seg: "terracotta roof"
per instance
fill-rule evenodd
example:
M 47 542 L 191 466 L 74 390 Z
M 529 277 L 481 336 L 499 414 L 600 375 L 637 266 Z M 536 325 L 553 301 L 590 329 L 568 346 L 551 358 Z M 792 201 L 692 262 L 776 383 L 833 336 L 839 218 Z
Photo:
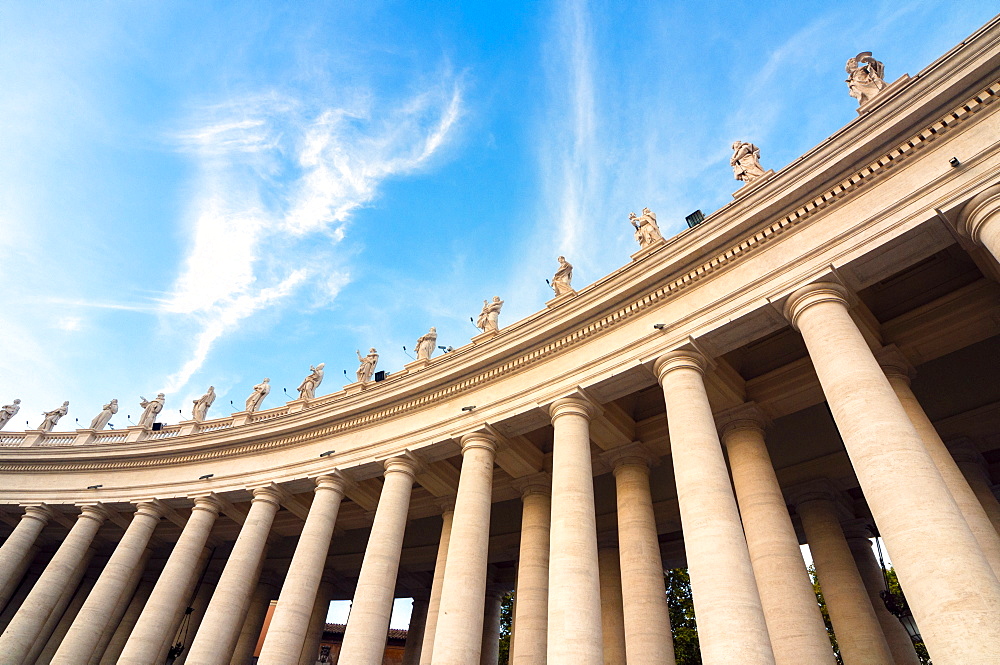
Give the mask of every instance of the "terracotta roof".
M 324 629 L 324 633 L 343 634 L 346 628 L 345 624 L 327 623 Z M 391 639 L 400 639 L 405 640 L 409 631 L 405 629 L 400 629 L 390 628 L 388 632 L 388 637 Z

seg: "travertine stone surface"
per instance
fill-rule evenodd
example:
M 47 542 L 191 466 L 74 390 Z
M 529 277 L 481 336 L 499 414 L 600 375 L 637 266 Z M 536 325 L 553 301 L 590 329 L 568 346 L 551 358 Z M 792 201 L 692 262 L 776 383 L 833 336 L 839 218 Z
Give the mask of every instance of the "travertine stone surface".
M 648 461 L 646 456 L 625 454 L 614 461 L 614 473 L 616 484 L 619 548 L 626 648 L 629 665 L 673 665 L 675 661 L 662 564 L 650 490 Z
M 842 530 L 833 496 L 822 492 L 807 492 L 795 498 L 796 506 L 807 540 L 841 654 L 845 665 L 885 665 L 892 662 L 892 657 L 878 620 Z
M 593 407 L 588 401 L 574 398 L 563 398 L 553 403 L 549 410 L 553 425 L 552 506 L 550 534 L 548 635 L 560 635 L 559 641 L 549 640 L 547 646 L 547 662 L 551 665 L 599 665 L 602 661 L 601 604 L 598 571 L 595 506 L 589 428 Z
M 275 580 L 268 576 L 261 577 L 248 604 L 245 618 L 233 653 L 229 661 L 229 665 L 251 665 L 254 651 L 259 640 L 262 628 L 272 601 L 280 592 Z M 284 662 L 293 662 L 297 655 Z M 306 621 L 306 628 L 310 627 Z
M 1000 584 L 909 418 L 848 311 L 848 292 L 836 283 L 815 283 L 797 290 L 789 298 L 784 311 L 802 336 L 874 519 L 884 539 L 908 601 L 930 652 L 935 654 L 936 665 L 963 665 L 974 662 L 989 662 L 996 658 L 995 643 L 987 637 L 1000 632 Z
M 960 214 L 958 225 L 959 230 L 976 242 L 985 246 L 996 259 L 1000 262 L 1000 183 L 992 185 L 976 196 L 964 207 Z
M 28 505 L 14 530 L 8 537 L 0 548 L 0 607 L 4 607 L 15 591 L 24 574 L 38 536 L 52 517 L 52 510 L 43 505 Z
M 90 659 L 121 597 L 140 564 L 145 562 L 144 554 L 150 539 L 163 514 L 159 505 L 153 502 L 142 502 L 137 505 L 137 509 L 127 530 L 104 568 L 62 643 L 51 661 L 53 665 L 80 665 Z
M 104 629 L 99 637 L 96 645 L 87 662 L 88 665 L 98 665 L 106 652 L 128 609 L 146 572 L 147 565 L 152 554 L 152 550 L 147 547 L 126 583 L 123 590 L 110 613 Z
M 325 580 L 320 586 L 313 612 L 309 619 L 309 629 L 304 642 L 303 648 L 298 660 L 298 665 L 314 665 L 317 661 L 330 603 L 333 596 L 333 585 Z
M 308 619 L 312 612 L 323 573 L 337 517 L 345 489 L 345 480 L 337 475 L 325 475 L 317 478 L 314 498 L 300 536 L 274 611 L 258 661 L 259 665 L 291 663 L 301 653 L 308 626 Z
M 381 665 L 393 602 L 395 586 L 410 497 L 416 469 L 414 462 L 405 457 L 394 457 L 385 462 L 385 479 L 357 585 L 340 655 L 340 662 L 358 665 Z
M 545 665 L 546 661 L 550 528 L 551 503 L 550 480 L 539 480 L 524 487 L 522 494 L 522 520 L 519 550 L 514 624 L 516 628 L 516 637 L 511 646 L 511 665 Z
M 127 640 L 136 624 L 143 609 L 155 585 L 155 581 L 151 579 L 141 581 L 128 601 L 127 606 L 111 637 L 102 655 L 96 661 L 92 658 L 89 665 L 115 665 L 124 648 Z
M 485 598 L 494 458 L 497 444 L 490 436 L 476 433 L 462 437 L 462 466 L 456 501 L 436 629 L 432 665 L 464 665 L 478 661 L 481 655 Z
M 662 356 L 653 366 L 663 390 L 678 499 L 703 661 L 707 665 L 729 665 L 733 653 L 740 652 L 743 664 L 771 665 L 775 662 L 742 526 L 703 379 L 707 361 L 696 351 L 675 351 Z M 718 574 L 721 569 L 728 572 L 723 577 Z
M 82 578 L 81 562 L 89 557 L 88 551 L 99 529 L 109 515 L 103 506 L 82 506 L 82 511 L 74 525 L 6 629 L 0 637 L 0 665 L 20 665 L 28 656 L 44 628 L 46 623 L 70 585 L 77 572 Z
M 442 525 L 433 577 L 423 638 L 423 645 L 419 661 L 420 665 L 429 665 L 431 661 L 437 622 L 440 606 L 441 594 L 446 566 L 448 549 L 454 514 L 454 501 L 448 501 L 443 508 L 442 517 Z
M 623 599 L 619 552 L 615 547 L 603 547 L 598 550 L 600 591 L 601 597 L 601 618 L 603 658 L 603 665 L 626 665 L 627 661 L 623 607 Z
M 499 641 L 501 625 L 501 608 L 504 591 L 501 587 L 489 585 L 486 592 L 484 607 L 483 629 L 481 637 L 480 660 L 480 665 L 492 665 L 499 662 Z
M 164 651 L 173 635 L 175 619 L 183 609 L 202 569 L 198 564 L 202 559 L 205 546 L 221 506 L 213 496 L 196 497 L 191 514 L 148 600 L 145 605 L 118 661 L 122 665 L 148 665 L 149 654 Z
M 728 454 L 733 482 L 752 564 L 777 665 L 795 665 L 806 663 L 834 665 L 835 659 L 789 514 L 764 439 L 765 416 L 756 405 L 746 404 L 721 414 L 717 419 Z
M 1000 503 L 992 489 L 992 483 L 988 475 L 985 461 L 972 442 L 965 439 L 951 440 L 947 444 L 960 469 L 979 500 L 995 530 L 1000 534 Z
M 401 665 L 418 665 L 423 645 L 429 600 L 429 596 L 426 594 L 422 597 L 413 598 L 411 614 L 407 634 L 405 647 Z

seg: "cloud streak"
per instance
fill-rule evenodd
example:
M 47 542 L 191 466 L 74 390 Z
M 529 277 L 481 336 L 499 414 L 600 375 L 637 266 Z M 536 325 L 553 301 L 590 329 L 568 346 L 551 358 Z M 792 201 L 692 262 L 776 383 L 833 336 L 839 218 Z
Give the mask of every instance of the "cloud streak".
M 187 212 L 190 244 L 182 269 L 159 309 L 163 315 L 182 319 L 193 327 L 191 356 L 167 379 L 163 391 L 179 391 L 204 364 L 214 344 L 251 315 L 283 304 L 299 291 L 311 290 L 313 304 L 329 304 L 350 280 L 350 272 L 336 247 L 345 238 L 351 214 L 373 200 L 384 180 L 423 168 L 451 137 L 462 114 L 462 87 L 455 77 L 445 77 L 437 85 L 395 105 L 365 99 L 358 103 L 318 108 L 289 97 L 273 93 L 201 109 L 188 130 L 175 134 L 177 148 L 195 160 L 198 185 Z

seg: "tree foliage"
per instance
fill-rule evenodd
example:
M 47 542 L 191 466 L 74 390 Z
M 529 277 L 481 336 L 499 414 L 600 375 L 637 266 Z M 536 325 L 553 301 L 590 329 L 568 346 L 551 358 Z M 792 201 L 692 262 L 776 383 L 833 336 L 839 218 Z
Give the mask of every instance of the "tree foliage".
M 670 621 L 672 628 L 676 661 L 677 665 L 702 665 L 689 573 L 686 568 L 669 569 L 665 575 L 665 583 L 667 592 Z
M 510 649 L 511 631 L 513 620 L 513 592 L 509 592 L 503 596 L 501 604 L 500 637 L 499 656 L 498 665 L 508 665 Z

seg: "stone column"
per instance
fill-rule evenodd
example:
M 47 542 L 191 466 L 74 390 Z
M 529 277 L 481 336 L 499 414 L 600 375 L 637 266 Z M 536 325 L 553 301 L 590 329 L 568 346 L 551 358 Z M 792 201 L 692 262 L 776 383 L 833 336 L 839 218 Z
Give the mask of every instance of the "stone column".
M 818 490 L 804 489 L 795 497 L 796 507 L 805 533 L 844 664 L 849 665 L 885 665 L 892 662 L 892 656 L 841 527 L 834 498 L 831 494 Z
M 948 441 L 948 446 L 961 471 L 983 507 L 991 523 L 996 531 L 1000 532 L 1000 503 L 992 489 L 993 485 L 988 473 L 986 461 L 970 439 L 964 438 Z
M 257 644 L 259 640 L 267 613 L 278 591 L 276 581 L 266 576 L 262 576 L 249 603 L 247 613 L 233 654 L 228 665 L 250 665 Z
M 910 384 L 913 368 L 895 347 L 887 347 L 878 357 L 891 386 L 929 454 L 991 567 L 996 575 L 1000 576 L 1000 535 L 993 526 L 983 506 L 912 391 Z
M 550 539 L 549 596 L 547 634 L 555 637 L 547 643 L 547 664 L 552 665 L 600 665 L 602 660 L 601 609 L 596 533 L 596 523 L 589 427 L 594 408 L 588 400 L 574 398 L 562 398 L 553 403 L 550 408 L 553 430 L 553 459 Z
M 601 547 L 598 552 L 599 566 L 599 580 L 601 600 L 601 618 L 603 665 L 626 665 L 627 661 L 623 605 L 622 582 L 620 567 L 620 555 L 618 549 L 613 547 Z
M 532 480 L 522 485 L 522 522 L 514 610 L 514 623 L 516 627 L 516 640 L 512 639 L 510 665 L 546 665 L 547 633 L 548 590 L 551 500 L 549 478 L 537 473 Z
M 423 644 L 418 665 L 430 665 L 432 657 L 437 620 L 439 614 L 441 594 L 443 583 L 454 513 L 454 501 L 450 500 L 445 503 L 442 515 L 442 527 L 437 554 L 423 637 Z
M 669 353 L 656 360 L 654 369 L 664 392 L 673 465 L 703 662 L 707 665 L 729 664 L 734 653 L 740 653 L 744 665 L 774 665 L 774 658 L 738 510 L 703 379 L 707 361 L 699 352 L 683 350 Z
M 24 575 L 33 553 L 36 540 L 53 515 L 51 509 L 44 505 L 30 505 L 25 507 L 25 511 L 14 530 L 0 548 L 0 609 L 2 609 L 10 599 Z
M 354 665 L 378 665 L 382 662 L 394 597 L 394 591 L 412 487 L 417 467 L 414 461 L 406 457 L 394 457 L 385 461 L 385 479 L 364 558 L 338 662 Z
M 437 665 L 467 665 L 479 661 L 481 653 L 489 539 L 493 470 L 496 445 L 492 438 L 479 432 L 462 436 L 462 466 L 455 506 L 455 513 L 450 539 L 436 630 L 432 664 Z
M 616 484 L 618 535 L 626 649 L 629 665 L 673 665 L 675 661 L 663 569 L 649 483 L 649 456 L 638 446 L 634 444 L 614 451 L 614 473 Z
M 797 665 L 804 663 L 832 665 L 836 662 L 793 526 L 765 444 L 764 433 L 766 418 L 755 404 L 746 404 L 721 414 L 717 419 L 729 459 L 732 477 L 751 561 L 777 665 Z
M 429 601 L 429 596 L 425 594 L 422 596 L 414 596 L 405 646 L 401 665 L 418 665 L 422 648 Z
M 890 651 L 895 665 L 919 665 L 920 662 L 911 639 L 900 621 L 887 610 L 879 593 L 887 588 L 880 565 L 873 554 L 868 526 L 864 520 L 853 520 L 842 526 L 856 566 L 860 575 Z
M 91 665 L 116 665 L 127 641 L 135 626 L 143 609 L 153 590 L 155 582 L 152 578 L 140 582 L 133 595 L 107 646 L 99 660 L 95 664 L 92 660 Z
M 115 605 L 114 609 L 110 613 L 109 618 L 88 661 L 88 665 L 95 665 L 99 664 L 119 626 L 142 579 L 151 555 L 151 550 L 147 547 L 142 554 L 140 560 L 134 569 Z
M 502 600 L 505 593 L 502 587 L 492 584 L 487 587 L 484 602 L 483 630 L 481 637 L 480 658 L 479 665 L 497 665 L 499 658 L 499 647 Z
M 179 643 L 185 647 L 172 665 L 184 665 L 191 652 L 190 648 L 199 630 L 217 586 L 229 552 L 224 552 L 221 557 L 215 557 L 214 549 L 210 554 L 211 560 L 206 560 L 203 570 L 190 594 L 185 594 L 190 600 L 174 620 L 175 629 L 171 632 L 172 638 L 163 646 L 160 660 L 165 658 L 171 647 Z M 181 625 L 186 619 L 186 625 Z
M 0 665 L 19 665 L 25 659 L 64 592 L 70 579 L 87 553 L 99 529 L 110 514 L 100 505 L 82 506 L 82 512 L 60 547 L 0 638 Z
M 308 626 L 308 619 L 312 612 L 325 566 L 328 552 L 345 487 L 345 480 L 338 475 L 324 475 L 316 479 L 315 495 L 303 528 L 268 629 L 258 662 L 259 665 L 283 665 L 291 662 L 301 653 Z
M 89 595 L 52 660 L 52 665 L 78 665 L 89 661 L 129 582 L 135 575 L 154 530 L 162 517 L 164 510 L 155 502 L 138 502 L 136 511 L 130 524 Z
M 940 665 L 988 662 L 996 655 L 995 635 L 1000 633 L 1000 585 L 951 494 L 901 404 L 848 311 L 848 292 L 836 283 L 816 283 L 795 291 L 788 299 L 785 312 L 802 336 L 862 489 L 891 556 L 900 581 L 929 650 Z
M 58 625 L 64 617 L 68 608 L 84 581 L 84 577 L 89 568 L 95 553 L 94 548 L 89 548 L 72 573 L 60 596 L 41 629 L 31 648 L 24 659 L 24 663 L 35 663 L 52 636 Z
M 207 541 L 219 513 L 221 505 L 212 495 L 195 498 L 191 514 L 160 575 L 118 660 L 118 665 L 149 665 L 150 654 L 159 654 L 163 647 L 172 639 L 176 626 L 173 619 L 183 610 L 201 571 L 200 561 Z
M 967 203 L 960 213 L 957 225 L 959 232 L 968 237 L 978 244 L 985 246 L 996 259 L 1000 262 L 1000 182 L 986 189 Z
M 249 599 L 258 581 L 259 570 L 274 516 L 280 508 L 280 496 L 274 486 L 254 488 L 250 510 L 220 578 L 185 662 L 189 665 L 223 665 L 229 662 L 243 624 Z
M 329 607 L 334 595 L 334 587 L 329 581 L 323 581 L 320 585 L 312 614 L 309 619 L 309 630 L 304 641 L 303 648 L 298 660 L 298 665 L 314 665 L 319 658 L 319 653 L 326 624 L 326 619 L 329 612 Z
M 61 612 L 53 612 L 48 621 L 55 625 L 51 631 L 43 630 L 25 661 L 39 665 L 49 665 L 55 653 L 62 643 L 76 617 L 95 584 L 96 570 L 91 569 L 84 573 L 84 577 L 71 596 L 70 600 Z

